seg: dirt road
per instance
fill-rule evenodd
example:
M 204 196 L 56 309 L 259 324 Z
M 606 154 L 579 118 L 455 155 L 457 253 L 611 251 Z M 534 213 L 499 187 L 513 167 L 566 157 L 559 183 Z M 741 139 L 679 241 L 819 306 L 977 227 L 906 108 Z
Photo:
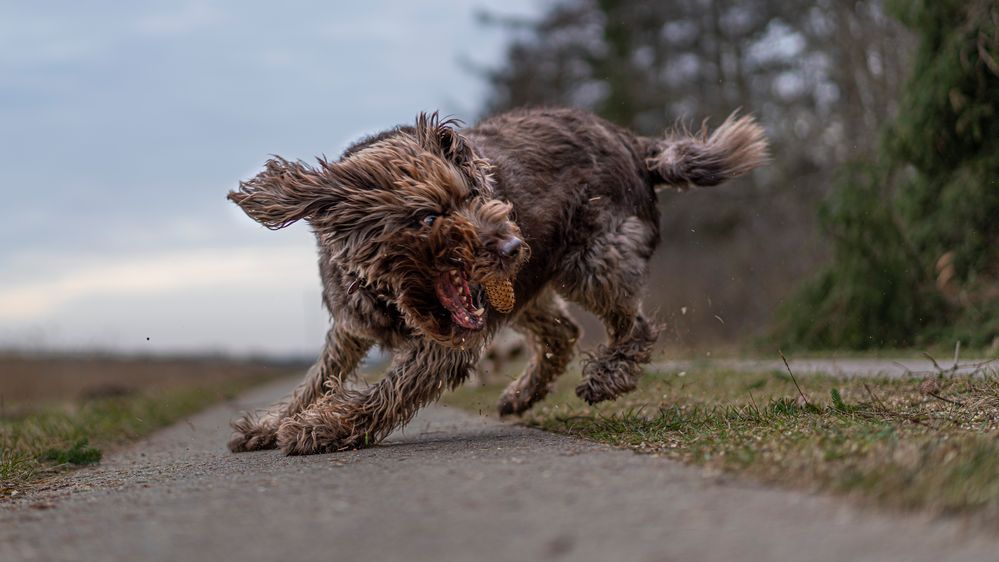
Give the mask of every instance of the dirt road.
M 960 523 L 858 510 L 842 501 L 803 493 L 775 490 L 664 460 L 506 424 L 441 407 L 427 409 L 405 430 L 375 449 L 337 454 L 287 458 L 274 451 L 235 455 L 226 452 L 227 422 L 237 409 L 266 404 L 290 388 L 294 381 L 282 381 L 195 417 L 65 479 L 63 486 L 0 508 L 0 560 L 205 561 L 390 560 L 426 561 L 465 560 L 880 560 L 999 560 L 999 541 L 961 528 Z

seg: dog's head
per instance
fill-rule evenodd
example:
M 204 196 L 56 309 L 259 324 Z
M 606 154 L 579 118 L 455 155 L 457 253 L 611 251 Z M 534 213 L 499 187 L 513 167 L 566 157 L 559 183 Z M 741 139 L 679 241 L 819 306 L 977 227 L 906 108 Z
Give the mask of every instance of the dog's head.
M 493 198 L 489 165 L 454 128 L 455 122 L 421 114 L 413 127 L 399 128 L 354 146 L 337 162 L 318 161 L 316 167 L 275 157 L 267 162 L 264 171 L 228 194 L 248 215 L 270 229 L 279 229 L 303 218 L 311 224 L 319 241 L 349 277 L 387 297 L 396 305 L 411 328 L 441 343 L 457 345 L 471 332 L 482 330 L 491 311 L 482 287 L 511 281 L 530 253 L 511 217 L 511 204 Z

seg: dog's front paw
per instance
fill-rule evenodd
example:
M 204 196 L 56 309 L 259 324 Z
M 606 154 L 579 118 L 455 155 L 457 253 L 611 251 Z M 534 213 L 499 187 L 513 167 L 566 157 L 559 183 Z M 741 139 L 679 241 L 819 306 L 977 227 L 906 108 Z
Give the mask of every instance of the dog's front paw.
M 276 435 L 276 428 L 271 424 L 261 422 L 248 417 L 243 417 L 232 424 L 234 431 L 228 443 L 229 450 L 235 453 L 269 449 L 277 448 Z
M 318 415 L 307 411 L 297 416 L 283 420 L 277 431 L 277 447 L 287 455 L 303 455 L 327 453 L 350 449 L 362 448 L 374 444 L 366 434 L 357 432 L 352 424 L 346 424 L 335 415 Z
M 277 446 L 285 455 L 298 455 L 317 454 L 336 450 L 337 442 L 335 433 L 331 435 L 327 429 L 303 422 L 299 417 L 286 419 L 279 427 L 277 433 Z

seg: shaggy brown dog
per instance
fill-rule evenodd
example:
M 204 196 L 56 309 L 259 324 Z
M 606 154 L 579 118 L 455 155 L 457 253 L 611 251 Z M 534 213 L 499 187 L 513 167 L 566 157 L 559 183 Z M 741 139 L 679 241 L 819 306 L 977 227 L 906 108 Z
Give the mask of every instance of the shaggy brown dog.
M 643 138 L 586 112 L 568 109 L 514 110 L 458 132 L 456 122 L 420 114 L 414 126 L 397 127 L 356 143 L 336 162 L 320 160 L 316 166 L 276 158 L 267 162 L 264 171 L 228 195 L 252 218 L 274 230 L 305 218 L 318 239 L 324 302 L 333 320 L 319 359 L 290 398 L 257 415 L 247 415 L 233 424 L 232 452 L 278 447 L 287 454 L 311 454 L 373 445 L 410 420 L 420 408 L 464 381 L 493 333 L 507 322 L 527 336 L 535 355 L 524 373 L 509 385 L 499 400 L 500 414 L 520 414 L 544 397 L 571 359 L 580 330 L 567 313 L 562 298 L 577 303 L 603 319 L 610 340 L 585 363 L 576 395 L 592 404 L 632 391 L 660 331 L 641 314 L 640 298 L 648 262 L 660 239 L 655 187 L 713 186 L 755 168 L 766 160 L 767 144 L 762 130 L 750 117 L 729 118 L 711 135 L 672 134 L 664 138 Z M 377 344 L 394 352 L 392 367 L 381 381 L 359 391 L 346 383 L 370 347 Z

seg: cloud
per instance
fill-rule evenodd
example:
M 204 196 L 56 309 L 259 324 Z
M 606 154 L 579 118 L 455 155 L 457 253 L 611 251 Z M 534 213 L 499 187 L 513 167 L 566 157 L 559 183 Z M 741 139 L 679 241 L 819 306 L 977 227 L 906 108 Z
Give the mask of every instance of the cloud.
M 279 275 L 283 284 L 300 285 L 315 282 L 314 251 L 308 246 L 242 249 L 220 249 L 162 255 L 150 258 L 99 262 L 85 267 L 58 272 L 48 277 L 6 286 L 0 281 L 0 322 L 35 322 L 53 318 L 62 307 L 75 301 L 99 297 L 154 296 L 205 288 L 222 289 L 236 285 L 252 285 L 259 277 Z
M 135 29 L 142 34 L 153 37 L 171 37 L 186 34 L 213 26 L 222 21 L 222 15 L 220 11 L 204 3 L 194 2 L 170 11 L 144 15 L 137 20 Z
M 74 28 L 73 22 L 55 18 L 47 18 L 41 13 L 4 13 L 12 7 L 0 8 L 0 67 L 8 73 L 5 77 L 7 83 L 22 77 L 15 75 L 11 75 L 11 71 L 29 71 L 29 75 L 37 74 L 40 70 L 54 66 L 66 66 L 93 61 L 108 52 L 111 42 L 106 35 L 84 34 Z

